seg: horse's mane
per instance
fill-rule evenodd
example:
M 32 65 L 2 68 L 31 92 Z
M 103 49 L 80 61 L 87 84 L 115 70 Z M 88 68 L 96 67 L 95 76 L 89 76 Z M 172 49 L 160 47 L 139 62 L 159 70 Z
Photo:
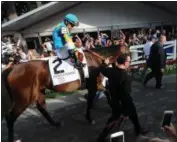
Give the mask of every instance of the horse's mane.
M 118 53 L 122 51 L 120 49 L 122 48 L 118 45 L 114 45 L 109 47 L 104 47 L 94 48 L 90 50 L 94 52 L 95 52 L 105 58 L 112 56 L 117 56 Z M 125 53 L 130 54 L 130 52 L 129 47 L 125 47 L 126 49 L 125 48 Z
M 120 49 L 116 46 L 113 46 L 109 47 L 103 47 L 91 49 L 91 51 L 95 52 L 100 55 L 104 57 L 116 56 L 116 54 L 119 50 Z

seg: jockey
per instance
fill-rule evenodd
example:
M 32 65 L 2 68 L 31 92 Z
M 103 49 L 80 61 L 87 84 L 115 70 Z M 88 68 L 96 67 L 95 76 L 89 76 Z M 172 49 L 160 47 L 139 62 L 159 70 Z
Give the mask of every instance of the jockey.
M 80 62 L 78 62 L 76 54 L 76 49 L 77 49 L 74 44 L 72 40 L 71 34 L 71 30 L 74 26 L 78 26 L 79 24 L 78 18 L 73 14 L 67 14 L 65 17 L 63 22 L 59 23 L 55 29 L 54 28 L 53 34 L 54 50 L 54 51 L 59 58 L 62 59 L 67 59 L 68 57 L 72 57 L 76 66 L 78 66 Z

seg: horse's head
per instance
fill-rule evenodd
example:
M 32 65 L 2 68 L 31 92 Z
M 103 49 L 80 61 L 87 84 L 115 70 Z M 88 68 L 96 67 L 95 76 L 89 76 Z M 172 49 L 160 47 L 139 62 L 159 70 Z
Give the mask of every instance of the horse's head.
M 22 58 L 18 55 L 14 57 L 14 59 L 13 63 L 15 64 L 19 64 L 21 59 Z

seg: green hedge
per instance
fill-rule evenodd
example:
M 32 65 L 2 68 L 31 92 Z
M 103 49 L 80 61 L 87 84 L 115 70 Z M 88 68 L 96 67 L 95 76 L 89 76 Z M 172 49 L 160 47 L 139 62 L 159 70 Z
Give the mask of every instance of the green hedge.
M 46 89 L 45 91 L 46 95 L 46 98 L 52 99 L 60 96 L 67 96 L 72 95 L 78 93 L 78 91 L 75 91 L 71 93 L 61 93 L 49 90 L 50 89 Z
M 176 69 L 177 64 L 175 63 L 176 64 L 168 65 L 167 65 L 165 69 L 164 74 L 165 75 L 175 74 L 177 71 L 177 67 Z M 143 69 L 143 67 L 135 69 L 137 71 L 133 71 L 132 76 L 135 80 L 142 80 L 142 76 L 141 76 Z M 149 67 L 145 75 L 147 75 L 151 70 Z
M 47 89 L 45 90 L 46 98 L 57 98 L 55 97 L 59 96 L 61 95 L 57 92 L 55 92 Z

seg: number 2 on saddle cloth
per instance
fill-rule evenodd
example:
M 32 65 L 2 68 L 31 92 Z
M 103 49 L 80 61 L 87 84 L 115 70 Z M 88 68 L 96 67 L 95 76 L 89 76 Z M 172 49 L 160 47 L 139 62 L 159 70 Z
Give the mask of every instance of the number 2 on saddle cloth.
M 57 70 L 57 69 L 60 65 L 62 61 L 60 60 L 62 59 L 57 58 L 57 59 L 53 61 L 53 63 L 57 62 L 57 63 L 53 69 L 54 70 L 54 74 L 62 73 L 62 72 Z
M 57 59 L 53 61 L 53 63 L 58 62 L 53 69 L 54 69 L 54 73 L 56 74 L 61 73 L 63 72 L 57 70 L 57 69 L 60 65 L 62 63 L 61 59 L 57 58 Z M 75 53 L 78 61 L 82 63 L 84 59 L 84 57 L 83 53 L 82 53 L 78 51 L 75 52 L 77 53 Z M 75 59 L 71 58 L 70 59 L 70 60 L 73 64 L 74 61 L 73 60 Z

